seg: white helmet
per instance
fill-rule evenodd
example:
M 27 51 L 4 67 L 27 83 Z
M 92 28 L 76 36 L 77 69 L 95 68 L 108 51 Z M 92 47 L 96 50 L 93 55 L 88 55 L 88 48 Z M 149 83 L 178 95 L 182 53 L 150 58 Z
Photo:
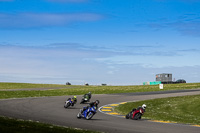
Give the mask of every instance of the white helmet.
M 145 103 L 144 105 L 143 103 L 142 108 L 145 109 L 146 107 Z

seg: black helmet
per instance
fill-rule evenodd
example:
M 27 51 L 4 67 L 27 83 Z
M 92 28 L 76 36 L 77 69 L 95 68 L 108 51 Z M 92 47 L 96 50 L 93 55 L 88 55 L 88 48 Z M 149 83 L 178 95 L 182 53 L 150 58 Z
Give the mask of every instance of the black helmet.
M 96 100 L 95 103 L 96 104 L 98 105 L 100 103 L 99 100 Z

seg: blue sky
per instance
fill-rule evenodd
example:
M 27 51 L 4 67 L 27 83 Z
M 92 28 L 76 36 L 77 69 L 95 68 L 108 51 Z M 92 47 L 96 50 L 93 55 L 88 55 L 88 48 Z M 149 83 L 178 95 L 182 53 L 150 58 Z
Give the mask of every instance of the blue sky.
M 200 19 L 200 0 L 0 0 L 0 82 L 17 82 L 40 83 L 64 84 L 67 82 L 78 85 L 86 82 L 93 85 L 99 85 L 103 83 L 110 85 L 139 85 L 146 81 L 155 81 L 155 75 L 159 73 L 172 73 L 175 80 L 180 79 L 184 79 L 188 82 L 200 82 Z

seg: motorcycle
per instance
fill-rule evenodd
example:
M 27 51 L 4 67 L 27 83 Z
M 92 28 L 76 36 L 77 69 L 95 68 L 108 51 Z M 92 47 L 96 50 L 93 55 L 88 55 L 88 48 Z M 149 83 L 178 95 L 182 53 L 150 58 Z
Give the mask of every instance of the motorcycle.
M 86 103 L 84 102 L 89 102 L 90 98 L 88 95 L 84 95 L 80 103 L 81 104 Z
M 74 104 L 71 98 L 69 98 L 66 102 L 65 100 L 64 108 L 68 108 L 69 106 L 73 106 Z
M 91 107 L 89 107 L 89 108 L 83 111 L 81 109 L 80 111 L 77 115 L 78 120 L 79 119 L 84 118 L 87 120 L 89 120 L 97 113 L 96 110 L 97 110 L 95 106 Z
M 141 108 L 137 109 L 134 109 L 136 110 L 132 111 L 126 115 L 126 119 L 130 119 L 137 120 L 141 119 L 141 117 L 144 113 L 144 110 Z

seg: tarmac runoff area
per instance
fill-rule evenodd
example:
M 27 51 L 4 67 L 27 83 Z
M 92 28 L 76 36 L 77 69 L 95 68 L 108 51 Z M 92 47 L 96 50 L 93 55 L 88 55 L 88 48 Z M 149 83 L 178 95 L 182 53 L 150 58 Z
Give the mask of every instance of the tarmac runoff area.
M 190 95 L 200 95 L 200 89 L 196 89 L 192 90 L 170 91 L 155 92 L 135 93 L 110 94 L 92 95 L 91 101 L 99 100 L 100 102 L 99 106 L 100 108 L 91 120 L 77 119 L 76 117 L 82 107 L 88 104 L 79 104 L 82 97 L 82 95 L 77 95 L 78 102 L 74 106 L 67 109 L 63 108 L 66 99 L 73 96 L 65 96 L 43 97 L 31 98 L 9 99 L 4 99 L 0 100 L 0 116 L 5 116 L 20 119 L 36 121 L 57 125 L 68 127 L 85 129 L 103 132 L 110 133 L 173 133 L 171 132 L 180 133 L 199 133 L 200 130 L 199 125 L 187 125 L 175 123 L 159 121 L 150 121 L 143 118 L 140 120 L 128 120 L 124 118 L 119 114 L 115 112 L 109 111 L 113 108 L 128 101 L 138 101 L 151 99 L 172 97 Z

